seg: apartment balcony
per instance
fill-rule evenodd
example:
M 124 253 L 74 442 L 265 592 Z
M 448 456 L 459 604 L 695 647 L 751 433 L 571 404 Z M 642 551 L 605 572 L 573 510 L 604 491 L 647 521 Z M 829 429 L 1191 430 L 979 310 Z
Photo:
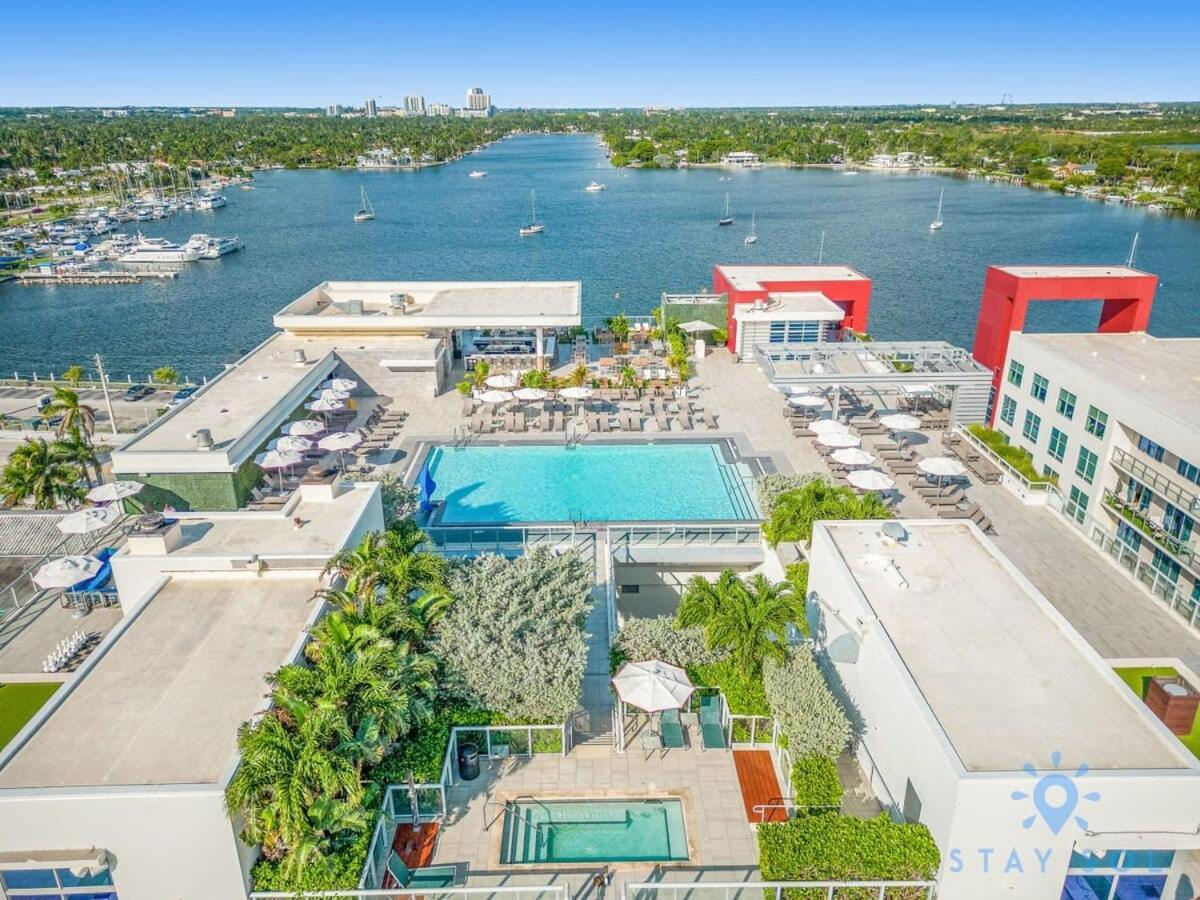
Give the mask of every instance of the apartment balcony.
M 1180 540 L 1168 532 L 1157 522 L 1107 488 L 1104 492 L 1103 502 L 1118 518 L 1135 529 L 1156 547 L 1196 574 L 1200 574 L 1200 558 L 1193 540 Z
M 1162 465 L 1147 461 L 1119 448 L 1113 448 L 1111 459 L 1114 467 L 1126 475 L 1134 478 L 1151 489 L 1156 494 L 1180 509 L 1194 515 L 1200 513 L 1200 495 L 1186 487 L 1177 479 L 1166 474 Z
M 1155 599 L 1161 602 L 1188 625 L 1200 631 L 1200 604 L 1185 593 L 1173 582 L 1147 562 L 1140 559 L 1139 551 L 1127 544 L 1113 533 L 1096 526 L 1092 534 L 1092 540 L 1098 547 L 1124 569 Z

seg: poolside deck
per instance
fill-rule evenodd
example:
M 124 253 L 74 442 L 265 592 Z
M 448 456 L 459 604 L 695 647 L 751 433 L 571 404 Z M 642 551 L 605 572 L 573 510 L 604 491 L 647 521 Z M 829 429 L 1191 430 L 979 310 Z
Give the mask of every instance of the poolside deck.
M 741 790 L 743 803 L 748 822 L 757 823 L 761 821 L 780 822 L 788 820 L 787 811 L 781 808 L 768 809 L 763 816 L 755 810 L 755 806 L 780 803 L 784 796 L 780 789 L 770 752 L 765 750 L 735 750 L 732 754 Z

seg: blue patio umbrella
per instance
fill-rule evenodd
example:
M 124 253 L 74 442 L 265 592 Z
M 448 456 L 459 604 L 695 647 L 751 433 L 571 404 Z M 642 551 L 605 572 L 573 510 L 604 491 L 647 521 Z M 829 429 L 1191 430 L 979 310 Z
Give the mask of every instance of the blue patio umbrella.
M 425 464 L 419 477 L 420 492 L 421 496 L 420 505 L 421 512 L 430 512 L 434 507 L 432 500 L 433 495 L 436 490 L 436 483 L 433 479 L 429 466 Z

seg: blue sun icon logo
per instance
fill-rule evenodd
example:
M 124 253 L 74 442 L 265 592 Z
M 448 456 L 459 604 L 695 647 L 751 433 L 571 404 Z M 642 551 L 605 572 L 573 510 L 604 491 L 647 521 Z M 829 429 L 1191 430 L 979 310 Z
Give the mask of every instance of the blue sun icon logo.
M 1091 771 L 1086 764 L 1078 766 L 1073 774 L 1056 771 L 1041 773 L 1030 763 L 1026 763 L 1022 769 L 1036 780 L 1031 794 L 1023 791 L 1013 791 L 1010 796 L 1015 800 L 1032 799 L 1036 812 L 1022 820 L 1022 826 L 1026 829 L 1032 828 L 1039 816 L 1056 836 L 1071 819 L 1082 829 L 1088 829 L 1088 821 L 1075 813 L 1081 799 L 1091 802 L 1100 800 L 1099 792 L 1081 793 L 1076 782 Z M 1063 756 L 1056 750 L 1051 757 L 1052 769 L 1059 770 Z

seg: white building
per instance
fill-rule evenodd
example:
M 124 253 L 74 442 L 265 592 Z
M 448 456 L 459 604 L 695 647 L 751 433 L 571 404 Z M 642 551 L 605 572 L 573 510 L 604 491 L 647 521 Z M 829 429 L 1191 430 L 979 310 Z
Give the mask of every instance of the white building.
M 737 151 L 723 155 L 720 160 L 720 165 L 741 168 L 762 168 L 762 163 L 758 154 L 753 152 L 745 151 Z
M 475 111 L 489 111 L 492 106 L 490 95 L 486 93 L 479 87 L 472 87 L 466 92 L 465 99 L 465 109 Z
M 453 108 L 449 105 L 444 103 L 432 103 L 427 106 L 427 114 L 433 116 L 452 116 L 454 112 Z
M 375 100 L 368 98 L 364 104 L 364 113 L 367 118 L 372 118 L 377 116 L 377 104 Z
M 266 710 L 265 674 L 300 657 L 310 626 L 322 615 L 324 603 L 314 599 L 326 583 L 322 569 L 330 555 L 384 525 L 378 485 L 343 486 L 330 479 L 303 485 L 282 512 L 180 513 L 177 522 L 133 535 L 112 562 L 123 615 L 45 705 L 0 752 L 0 897 L 85 897 L 109 900 L 207 900 L 246 897 L 255 850 L 239 840 L 240 824 L 226 815 L 223 793 L 237 766 L 237 726 Z
M 996 427 L 1015 445 L 1031 452 L 1036 470 L 1057 476 L 1066 517 L 1161 597 L 1177 600 L 1183 616 L 1197 623 L 1200 600 L 1200 549 L 1198 545 L 1200 510 L 1200 339 L 1159 339 L 1146 334 L 1012 334 L 996 404 Z
M 343 111 L 343 107 L 339 104 L 329 104 L 326 108 L 326 116 L 331 117 L 337 117 L 341 115 Z
M 818 645 L 827 651 L 835 677 L 862 723 L 856 755 L 876 794 L 896 817 L 926 824 L 942 853 L 938 897 L 947 900 L 1172 897 L 1185 874 L 1193 886 L 1200 871 L 1200 760 L 1196 759 L 1046 600 L 973 524 L 930 520 L 888 524 L 889 537 L 879 522 L 818 523 L 814 530 L 809 581 L 810 612 Z
M 403 100 L 403 107 L 406 115 L 422 116 L 425 115 L 426 109 L 424 96 L 419 95 L 406 95 Z

